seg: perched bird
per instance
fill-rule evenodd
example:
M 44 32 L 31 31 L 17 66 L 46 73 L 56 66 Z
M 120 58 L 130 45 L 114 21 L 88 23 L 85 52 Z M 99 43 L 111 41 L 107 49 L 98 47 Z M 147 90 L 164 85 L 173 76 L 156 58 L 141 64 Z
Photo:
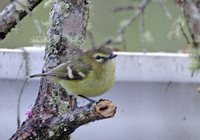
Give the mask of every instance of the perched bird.
M 69 91 L 76 95 L 83 97 L 93 97 L 101 95 L 107 91 L 113 86 L 115 79 L 115 64 L 113 60 L 117 55 L 113 54 L 113 50 L 108 47 L 102 46 L 100 47 L 94 47 L 86 51 L 81 54 L 76 59 L 63 63 L 52 69 L 49 72 L 40 74 L 31 75 L 30 78 L 37 77 L 46 77 L 50 80 L 54 82 L 58 83 L 68 91 Z

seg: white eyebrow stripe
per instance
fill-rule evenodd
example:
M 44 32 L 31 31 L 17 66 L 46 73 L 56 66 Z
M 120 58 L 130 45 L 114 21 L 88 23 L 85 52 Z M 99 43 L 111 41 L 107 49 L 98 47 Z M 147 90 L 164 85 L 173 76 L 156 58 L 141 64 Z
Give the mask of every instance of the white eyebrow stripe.
M 69 78 L 73 79 L 74 78 L 71 67 L 69 66 L 67 66 L 68 74 Z

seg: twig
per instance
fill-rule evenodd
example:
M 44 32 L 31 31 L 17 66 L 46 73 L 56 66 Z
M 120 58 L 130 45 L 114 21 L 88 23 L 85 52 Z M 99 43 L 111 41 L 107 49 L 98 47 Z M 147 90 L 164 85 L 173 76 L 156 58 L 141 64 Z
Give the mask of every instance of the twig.
M 29 63 L 28 59 L 29 61 L 28 54 L 28 53 L 25 48 L 20 49 L 23 51 L 23 59 L 25 63 L 22 62 L 22 64 L 25 64 L 25 73 L 26 79 L 25 79 L 20 91 L 19 96 L 18 94 L 18 98 L 17 102 L 18 100 L 17 105 L 17 124 L 19 130 L 19 128 L 21 123 L 20 118 L 20 110 L 21 98 L 25 87 L 28 81 L 27 75 L 28 77 L 29 75 Z M 20 68 L 19 72 L 21 70 Z
M 25 87 L 27 83 L 28 79 L 24 79 L 26 80 L 24 81 L 19 94 L 18 96 L 17 105 L 17 127 L 19 130 L 21 122 L 20 117 L 20 109 L 21 97 L 23 93 Z
M 124 51 L 128 51 L 127 48 L 126 39 L 126 35 L 124 34 L 122 34 L 122 47 Z
M 106 40 L 99 45 L 97 46 L 105 46 L 113 44 L 111 45 L 118 45 L 122 43 L 120 41 L 120 43 L 116 41 L 115 40 L 114 38 L 110 37 L 106 38 L 108 39 L 104 39 Z M 123 40 L 123 39 L 122 38 L 122 40 Z
M 192 39 L 192 43 L 195 49 L 196 48 L 198 47 L 198 43 L 196 41 L 194 33 L 193 33 L 191 28 L 190 25 L 190 23 L 189 16 L 186 12 L 184 8 L 183 12 L 186 22 L 187 27 L 191 38 Z
M 143 0 L 138 7 L 137 10 L 135 10 L 133 15 L 129 18 L 128 22 L 118 30 L 119 35 L 120 34 L 123 34 L 130 25 L 141 15 L 145 8 L 148 4 L 150 1 L 151 0 Z
M 145 28 L 144 17 L 144 10 L 141 14 L 141 18 L 140 27 L 140 35 L 141 45 L 143 49 L 144 52 L 146 52 L 145 41 L 145 37 L 144 36 L 145 32 Z
M 112 9 L 113 12 L 117 12 L 130 11 L 135 10 L 135 6 L 128 5 L 128 6 L 121 7 L 117 7 Z
M 165 5 L 163 0 L 160 0 L 158 1 L 160 5 L 164 11 L 169 20 L 172 20 L 172 17 L 170 12 L 166 5 Z
M 179 23 L 179 24 L 181 31 L 187 42 L 189 45 L 191 43 L 186 33 L 185 32 L 181 23 Z
M 119 36 L 123 37 L 124 33 L 125 33 L 127 28 L 131 25 L 132 25 L 135 20 L 143 13 L 146 7 L 150 2 L 152 0 L 143 0 L 139 5 L 137 8 L 135 8 L 133 15 L 127 20 L 126 24 L 120 27 L 117 31 L 115 36 Z M 115 37 L 111 37 L 107 38 L 102 44 L 104 45 L 115 44 L 121 44 L 115 40 L 117 38 Z M 122 37 L 122 41 L 124 40 Z

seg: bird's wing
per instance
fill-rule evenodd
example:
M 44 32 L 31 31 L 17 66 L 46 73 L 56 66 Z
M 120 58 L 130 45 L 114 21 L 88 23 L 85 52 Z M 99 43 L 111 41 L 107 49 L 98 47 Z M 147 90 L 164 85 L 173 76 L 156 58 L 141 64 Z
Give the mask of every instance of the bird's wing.
M 63 63 L 58 66 L 54 68 L 49 72 L 48 71 L 47 76 L 50 76 L 59 78 L 67 80 L 77 80 L 84 79 L 88 74 L 91 69 L 91 66 L 80 61 L 74 61 L 76 62 Z

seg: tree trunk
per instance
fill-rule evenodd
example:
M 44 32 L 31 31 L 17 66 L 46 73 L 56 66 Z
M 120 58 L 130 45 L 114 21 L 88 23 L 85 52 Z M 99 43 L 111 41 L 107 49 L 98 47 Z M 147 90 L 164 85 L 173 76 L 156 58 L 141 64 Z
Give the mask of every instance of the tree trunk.
M 40 84 L 39 93 L 34 106 L 29 114 L 28 119 L 25 121 L 23 123 L 19 129 L 9 140 L 25 140 L 29 139 L 48 140 L 70 140 L 70 135 L 74 130 L 80 126 L 93 121 L 111 117 L 115 115 L 116 108 L 111 101 L 105 100 L 100 100 L 97 102 L 80 107 L 77 106 L 76 98 L 74 96 L 68 95 L 64 89 L 59 85 L 52 82 L 42 77 Z M 69 60 L 74 57 L 82 51 L 80 48 L 84 41 L 86 34 L 86 28 L 88 20 L 89 6 L 88 2 L 85 0 L 54 0 L 53 5 L 50 15 L 51 26 L 49 28 L 48 35 L 50 43 L 46 48 L 45 53 L 44 61 L 43 72 L 45 72 L 65 61 Z

